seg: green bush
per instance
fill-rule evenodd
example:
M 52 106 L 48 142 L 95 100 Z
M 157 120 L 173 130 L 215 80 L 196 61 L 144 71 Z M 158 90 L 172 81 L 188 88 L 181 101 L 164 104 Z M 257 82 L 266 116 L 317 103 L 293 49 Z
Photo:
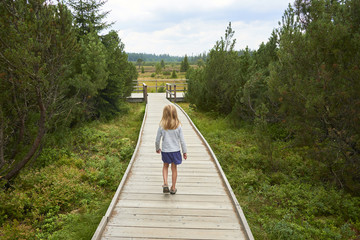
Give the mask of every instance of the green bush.
M 306 153 L 309 149 L 302 147 L 297 147 L 294 143 L 295 139 L 284 139 L 285 133 L 277 125 L 273 126 L 269 124 L 259 132 L 259 126 L 253 126 L 246 122 L 234 125 L 230 118 L 211 112 L 199 112 L 185 103 L 180 103 L 190 116 L 209 143 L 215 153 L 242 208 L 256 240 L 258 239 L 359 239 L 360 221 L 360 198 L 339 189 L 332 184 L 325 184 L 317 179 L 321 176 L 317 160 L 312 160 Z M 261 148 L 264 144 L 258 142 L 262 132 L 272 146 L 271 160 L 267 151 Z
M 113 194 L 116 190 L 134 150 L 145 107 L 141 104 L 131 104 L 129 115 L 118 116 L 112 120 L 92 122 L 68 132 L 59 146 L 53 144 L 58 136 L 53 135 L 48 137 L 50 145 L 46 145 L 34 166 L 24 169 L 11 185 L 10 189 L 5 187 L 5 182 L 0 182 L 0 239 L 90 239 L 106 210 Z
M 166 91 L 165 86 L 165 85 L 163 82 L 158 89 L 159 94 L 160 93 L 164 93 Z

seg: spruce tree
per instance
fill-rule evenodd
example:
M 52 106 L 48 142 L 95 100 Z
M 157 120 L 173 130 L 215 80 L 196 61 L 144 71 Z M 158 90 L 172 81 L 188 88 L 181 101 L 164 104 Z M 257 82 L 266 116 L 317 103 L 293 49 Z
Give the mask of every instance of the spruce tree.
M 188 62 L 188 58 L 186 54 L 185 56 L 182 62 L 181 61 L 180 72 L 186 72 L 190 67 L 189 63 Z
M 68 3 L 71 7 L 73 11 L 74 22 L 79 32 L 79 35 L 86 35 L 92 31 L 99 32 L 102 30 L 107 28 L 113 24 L 104 22 L 104 20 L 109 13 L 109 11 L 103 12 L 102 13 L 101 8 L 108 0 L 68 0 Z

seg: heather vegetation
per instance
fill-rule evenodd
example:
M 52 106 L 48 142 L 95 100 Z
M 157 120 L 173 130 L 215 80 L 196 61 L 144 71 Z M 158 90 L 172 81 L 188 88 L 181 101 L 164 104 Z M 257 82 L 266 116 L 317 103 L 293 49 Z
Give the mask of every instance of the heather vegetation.
M 147 85 L 156 86 L 161 93 L 166 89 L 162 79 L 188 79 L 187 104 L 182 104 L 213 148 L 242 207 L 256 239 L 358 239 L 360 235 L 360 96 L 360 2 L 356 0 L 333 1 L 329 0 L 296 0 L 285 12 L 279 26 L 257 50 L 235 50 L 234 32 L 230 23 L 224 35 L 207 54 L 181 57 L 139 53 L 125 54 L 124 45 L 115 31 L 99 34 L 110 25 L 103 20 L 108 13 L 100 10 L 106 1 L 92 0 L 57 2 L 44 0 L 24 1 L 0 1 L 0 222 L 0 239 L 90 239 L 105 212 L 132 155 L 144 112 L 144 104 L 128 104 L 124 100 L 133 91 L 133 79 L 154 79 Z
M 0 239 L 9 239 L 91 239 L 102 217 L 105 213 L 126 169 L 134 151 L 145 108 L 143 104 L 125 104 L 122 109 L 122 114 L 109 120 L 98 120 L 83 124 L 80 126 L 46 135 L 43 148 L 36 161 L 31 162 L 29 167 L 25 168 L 11 183 L 1 182 L 0 201 Z
M 272 239 L 276 240 L 301 239 L 359 239 L 360 219 L 360 198 L 331 183 L 325 183 L 317 176 L 317 160 L 307 156 L 308 147 L 295 146 L 294 140 L 284 141 L 278 136 L 284 131 L 278 124 L 267 126 L 267 134 L 257 125 L 243 121 L 239 123 L 230 118 L 215 112 L 206 112 L 195 109 L 187 103 L 178 103 L 186 111 L 208 142 L 215 153 L 242 208 L 255 239 Z
M 35 161 L 43 146 L 45 134 L 60 132 L 64 128 L 72 127 L 83 122 L 101 118 L 110 118 L 121 112 L 122 105 L 126 96 L 132 93 L 132 80 L 136 78 L 137 74 L 135 66 L 127 61 L 127 55 L 124 51 L 124 45 L 120 40 L 116 32 L 112 31 L 105 35 L 100 36 L 98 32 L 108 26 L 103 20 L 107 13 L 101 13 L 100 8 L 106 2 L 93 0 L 83 1 L 69 1 L 69 7 L 61 2 L 56 4 L 43 0 L 35 1 L 0 1 L 0 52 L 0 161 L 0 176 L 7 181 L 13 179 L 29 161 Z
M 326 183 L 330 183 L 355 195 L 360 195 L 360 94 L 360 61 L 359 48 L 360 24 L 360 1 L 329 1 L 325 0 L 303 1 L 298 0 L 286 10 L 279 28 L 274 30 L 267 43 L 263 43 L 256 52 L 246 49 L 240 53 L 234 49 L 235 43 L 234 32 L 230 24 L 225 33 L 225 37 L 218 41 L 210 51 L 204 67 L 193 69 L 187 72 L 188 86 L 187 98 L 196 109 L 216 112 L 230 117 L 236 122 L 246 121 L 256 125 L 263 134 L 269 160 L 274 159 L 272 144 L 273 139 L 281 140 L 285 143 L 291 142 L 291 147 L 301 147 L 303 156 L 314 160 L 311 166 L 313 179 Z M 276 126 L 277 132 L 270 132 Z M 276 173 L 276 164 L 273 168 Z
M 188 88 L 187 98 L 190 103 L 188 110 L 214 149 L 244 210 L 256 238 L 263 239 L 359 239 L 360 223 L 360 200 L 359 196 L 360 190 L 360 69 L 359 40 L 360 32 L 360 1 L 334 1 L 322 0 L 304 1 L 298 0 L 286 10 L 278 28 L 274 30 L 267 42 L 260 45 L 259 49 L 253 51 L 246 49 L 236 52 L 234 34 L 230 23 L 225 33 L 225 37 L 220 39 L 210 51 L 203 67 L 187 70 Z
M 103 21 L 107 12 L 101 12 L 101 8 L 106 2 L 97 0 L 57 2 L 44 0 L 24 1 L 7 1 L 0 1 L 0 157 L 0 239 L 89 239 L 105 211 L 132 154 L 141 123 L 143 110 L 143 105 L 128 105 L 124 100 L 132 91 L 132 80 L 137 78 L 136 66 L 128 62 L 123 44 L 114 30 L 104 35 L 98 33 L 110 25 Z

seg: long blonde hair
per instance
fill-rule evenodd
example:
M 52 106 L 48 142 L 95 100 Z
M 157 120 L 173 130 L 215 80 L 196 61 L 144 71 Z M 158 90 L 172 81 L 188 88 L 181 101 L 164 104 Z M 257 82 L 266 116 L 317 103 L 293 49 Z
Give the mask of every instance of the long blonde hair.
M 179 127 L 181 123 L 179 121 L 176 109 L 174 105 L 168 104 L 170 105 L 165 106 L 163 110 L 163 113 L 162 118 L 160 122 L 160 126 L 164 129 L 167 130 L 171 129 L 175 129 Z

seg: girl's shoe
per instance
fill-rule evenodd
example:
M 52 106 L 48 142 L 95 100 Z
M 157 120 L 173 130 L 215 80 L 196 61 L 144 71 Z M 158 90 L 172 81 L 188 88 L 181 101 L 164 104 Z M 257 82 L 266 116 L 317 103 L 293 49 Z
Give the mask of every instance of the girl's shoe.
M 169 189 L 168 185 L 163 184 L 165 185 L 161 186 L 163 187 L 163 193 L 169 193 L 170 192 Z
M 176 187 L 173 191 L 173 189 L 170 189 L 170 194 L 176 194 L 177 191 Z

